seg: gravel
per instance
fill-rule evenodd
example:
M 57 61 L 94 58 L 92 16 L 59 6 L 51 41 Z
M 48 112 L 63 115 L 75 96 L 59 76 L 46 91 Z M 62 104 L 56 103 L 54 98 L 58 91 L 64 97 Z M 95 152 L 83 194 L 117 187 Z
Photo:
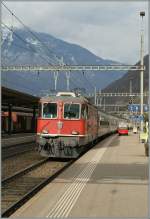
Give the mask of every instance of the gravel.
M 14 156 L 10 158 L 6 159 L 2 161 L 2 179 L 3 179 L 10 176 L 23 169 L 30 165 L 31 165 L 43 159 L 43 157 L 39 155 L 40 154 L 36 151 L 28 151 L 30 152 L 26 152 L 22 154 Z

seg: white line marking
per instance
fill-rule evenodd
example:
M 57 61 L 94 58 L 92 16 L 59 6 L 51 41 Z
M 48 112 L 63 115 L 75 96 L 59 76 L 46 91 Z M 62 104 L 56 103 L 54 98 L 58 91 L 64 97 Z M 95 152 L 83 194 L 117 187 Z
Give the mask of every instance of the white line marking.
M 86 184 L 89 180 L 96 167 L 103 155 L 107 148 L 107 147 L 109 144 L 107 143 L 106 147 L 103 147 L 98 150 L 98 152 L 93 158 L 82 171 L 74 180 L 69 187 L 54 206 L 46 217 L 54 217 L 52 218 L 61 217 L 68 217 L 68 216 L 76 202 L 81 193 L 84 188 Z M 112 139 L 111 140 L 112 142 Z
M 62 208 L 59 208 L 57 212 L 54 216 L 58 217 L 62 216 L 62 215 L 67 208 L 68 210 L 68 207 L 70 203 L 73 199 L 78 193 L 78 189 L 79 191 L 81 186 L 81 190 L 83 186 L 84 188 L 84 185 L 87 181 L 86 177 L 87 179 L 88 169 L 86 174 L 85 172 L 85 174 L 81 177 L 85 177 L 85 179 L 82 179 L 78 182 L 79 179 L 77 179 L 77 183 L 74 183 L 75 186 L 73 187 L 71 193 L 69 193 L 66 200 L 65 201 L 64 203 L 63 201 L 63 206 L 60 207 Z
M 83 177 L 86 173 L 87 170 L 88 172 L 88 169 L 84 169 L 79 175 L 78 177 L 74 179 L 74 183 L 73 181 L 69 187 L 62 196 L 56 204 L 55 206 L 49 214 L 48 216 L 53 215 L 53 212 L 57 212 L 55 211 L 60 210 L 60 206 L 62 208 L 65 203 L 70 197 L 71 193 L 72 195 L 71 191 L 75 190 L 78 185 L 78 182 L 82 176 Z

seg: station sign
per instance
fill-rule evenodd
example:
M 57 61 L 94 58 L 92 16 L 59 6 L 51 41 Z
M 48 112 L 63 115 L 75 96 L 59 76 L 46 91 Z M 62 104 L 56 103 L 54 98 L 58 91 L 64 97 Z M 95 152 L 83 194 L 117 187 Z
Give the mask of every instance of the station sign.
M 139 112 L 140 110 L 140 105 L 138 104 L 132 104 L 128 105 L 128 111 L 133 112 Z
M 132 115 L 129 117 L 132 121 L 139 122 L 140 122 L 144 120 L 144 119 L 143 115 Z
M 128 106 L 128 111 L 131 112 L 140 112 L 141 108 L 140 104 L 131 104 L 129 105 Z M 149 110 L 149 105 L 145 104 L 143 106 L 143 110 L 144 112 L 148 112 Z
M 144 104 L 143 108 L 144 112 L 148 112 L 149 110 L 149 105 Z

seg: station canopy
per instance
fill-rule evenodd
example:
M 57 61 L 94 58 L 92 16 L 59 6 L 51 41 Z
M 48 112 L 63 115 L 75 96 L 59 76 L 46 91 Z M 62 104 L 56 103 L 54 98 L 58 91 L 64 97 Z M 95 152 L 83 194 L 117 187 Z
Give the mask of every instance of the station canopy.
M 1 105 L 4 106 L 8 106 L 10 104 L 13 106 L 24 107 L 31 108 L 36 107 L 37 109 L 38 105 L 38 102 L 40 98 L 32 95 L 28 94 L 15 90 L 9 89 L 11 88 L 2 87 L 1 90 L 1 94 L 2 100 Z

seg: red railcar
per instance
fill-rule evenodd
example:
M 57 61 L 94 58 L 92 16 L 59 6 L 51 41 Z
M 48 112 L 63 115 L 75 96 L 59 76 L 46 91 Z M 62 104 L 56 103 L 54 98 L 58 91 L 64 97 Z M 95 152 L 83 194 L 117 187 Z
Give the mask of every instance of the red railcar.
M 118 129 L 118 134 L 121 135 L 128 135 L 128 125 L 125 123 L 120 123 Z
M 55 157 L 76 157 L 85 150 L 86 147 L 92 142 L 96 141 L 99 135 L 99 117 L 97 108 L 91 104 L 87 99 L 82 96 L 77 96 L 71 92 L 60 92 L 56 96 L 52 96 L 41 98 L 39 108 L 39 116 L 37 122 L 37 142 L 40 153 L 44 156 Z M 106 128 L 106 123 L 104 130 L 100 129 L 103 133 L 107 131 Z

